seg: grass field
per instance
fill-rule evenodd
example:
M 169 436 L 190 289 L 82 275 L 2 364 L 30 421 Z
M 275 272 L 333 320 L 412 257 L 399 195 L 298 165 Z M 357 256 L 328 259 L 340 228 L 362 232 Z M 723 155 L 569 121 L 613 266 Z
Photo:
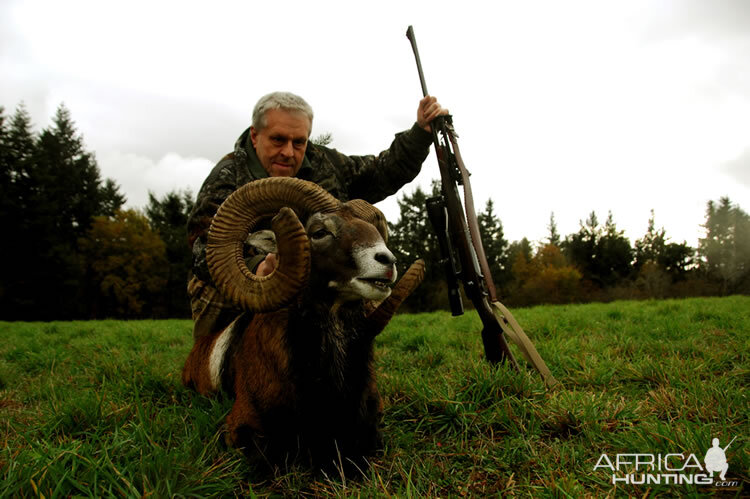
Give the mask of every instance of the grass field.
M 180 386 L 180 368 L 191 346 L 190 321 L 109 321 L 41 323 L 0 323 L 0 496 L 119 496 L 346 495 L 411 497 L 508 495 L 545 497 L 663 496 L 716 494 L 734 496 L 749 493 L 750 435 L 748 388 L 750 384 L 750 296 L 666 301 L 628 302 L 522 309 L 514 312 L 564 388 L 550 393 L 535 373 L 492 369 L 481 360 L 480 323 L 474 312 L 456 319 L 445 313 L 397 316 L 377 341 L 378 382 L 385 402 L 384 430 L 385 448 L 362 477 L 352 479 L 293 469 L 269 476 L 250 469 L 240 452 L 224 447 L 221 427 L 232 401 L 204 398 Z M 594 467 L 604 452 L 614 461 L 617 454 L 695 454 L 701 465 L 713 437 L 720 438 L 722 447 L 737 437 L 726 453 L 730 468 L 726 478 L 740 486 L 719 488 L 714 485 L 612 485 L 610 470 Z

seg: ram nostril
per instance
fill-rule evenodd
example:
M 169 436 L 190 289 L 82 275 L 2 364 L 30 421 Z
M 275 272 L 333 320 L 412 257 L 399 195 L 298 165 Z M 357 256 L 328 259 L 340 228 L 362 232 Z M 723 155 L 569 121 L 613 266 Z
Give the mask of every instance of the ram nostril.
M 375 260 L 380 263 L 386 265 L 391 265 L 395 263 L 396 259 L 394 255 L 389 252 L 388 253 L 384 252 L 379 252 L 375 254 Z

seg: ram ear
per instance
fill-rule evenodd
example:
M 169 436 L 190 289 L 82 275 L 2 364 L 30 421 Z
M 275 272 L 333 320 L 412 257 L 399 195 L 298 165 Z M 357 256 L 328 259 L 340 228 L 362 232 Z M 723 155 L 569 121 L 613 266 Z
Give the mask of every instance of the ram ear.
M 323 189 L 313 183 L 293 178 L 268 178 L 248 183 L 230 195 L 220 207 L 210 227 L 206 253 L 207 261 L 212 277 L 222 294 L 243 309 L 255 312 L 266 312 L 275 310 L 288 304 L 306 284 L 309 275 L 310 261 L 309 241 L 299 218 L 306 218 L 316 212 L 332 212 L 341 204 Z M 250 271 L 244 261 L 244 243 L 248 235 L 259 221 L 274 215 L 272 226 L 276 236 L 279 264 L 276 270 L 267 276 L 257 276 Z

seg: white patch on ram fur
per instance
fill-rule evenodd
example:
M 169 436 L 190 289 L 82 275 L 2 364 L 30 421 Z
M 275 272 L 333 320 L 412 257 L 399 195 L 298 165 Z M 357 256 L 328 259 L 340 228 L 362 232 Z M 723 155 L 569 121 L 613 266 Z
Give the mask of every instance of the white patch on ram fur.
M 215 341 L 209 357 L 209 373 L 212 389 L 218 391 L 221 387 L 221 379 L 222 369 L 224 365 L 224 359 L 228 348 L 234 335 L 236 320 L 225 329 Z

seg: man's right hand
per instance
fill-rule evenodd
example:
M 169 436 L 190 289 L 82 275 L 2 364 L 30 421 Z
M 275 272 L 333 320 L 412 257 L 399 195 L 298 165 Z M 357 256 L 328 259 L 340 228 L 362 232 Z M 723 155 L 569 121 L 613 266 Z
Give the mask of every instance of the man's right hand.
M 269 253 L 265 258 L 258 266 L 256 270 L 256 275 L 262 277 L 271 274 L 275 269 L 278 263 L 276 253 Z
M 419 103 L 417 114 L 417 124 L 430 134 L 431 132 L 430 122 L 440 115 L 448 115 L 449 111 L 441 106 L 437 100 L 437 98 L 433 96 L 425 96 Z

